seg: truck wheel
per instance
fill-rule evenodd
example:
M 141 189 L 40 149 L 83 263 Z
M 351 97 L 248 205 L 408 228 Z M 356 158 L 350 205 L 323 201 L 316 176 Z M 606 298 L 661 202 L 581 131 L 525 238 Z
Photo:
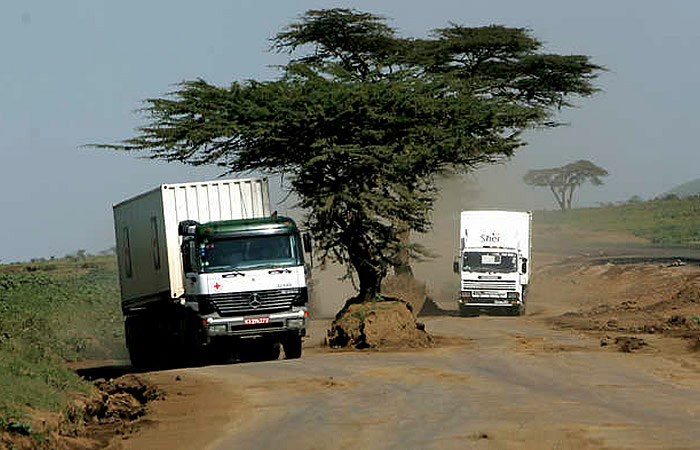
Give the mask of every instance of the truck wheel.
M 131 365 L 138 368 L 143 368 L 148 366 L 148 357 L 146 353 L 143 349 L 136 345 L 132 345 L 132 346 L 128 348 Z
M 523 316 L 526 314 L 527 300 L 527 286 L 524 286 L 522 290 L 522 301 L 520 307 L 518 316 L 519 315 Z
M 285 356 L 285 359 L 296 359 L 301 357 L 302 351 L 302 336 L 297 335 L 287 338 L 283 343 L 284 352 Z
M 143 331 L 140 325 L 140 321 L 136 318 L 130 317 L 125 320 L 125 331 L 126 343 L 131 363 L 135 367 L 145 367 L 148 363 L 148 353 L 146 348 L 144 348 Z
M 479 315 L 478 312 L 470 308 L 465 307 L 461 305 L 459 305 L 459 315 L 462 317 L 475 317 Z

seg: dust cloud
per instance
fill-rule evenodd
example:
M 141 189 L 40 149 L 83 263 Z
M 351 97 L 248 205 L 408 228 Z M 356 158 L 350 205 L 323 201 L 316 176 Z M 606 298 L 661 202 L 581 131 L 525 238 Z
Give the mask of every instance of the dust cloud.
M 417 278 L 426 283 L 427 294 L 439 306 L 444 309 L 455 309 L 456 296 L 459 286 L 459 276 L 453 272 L 453 262 L 457 254 L 459 243 L 458 239 L 459 215 L 461 211 L 472 209 L 499 209 L 528 210 L 527 205 L 520 196 L 514 194 L 513 180 L 498 173 L 500 168 L 481 171 L 476 175 L 463 175 L 444 178 L 439 182 L 440 194 L 434 206 L 432 217 L 433 228 L 426 234 L 413 236 L 413 240 L 426 248 L 431 256 L 422 261 L 413 262 L 414 273 Z
M 454 302 L 459 283 L 458 276 L 453 273 L 452 266 L 458 246 L 458 228 L 459 212 L 468 209 L 503 209 L 528 210 L 527 206 L 532 204 L 518 195 L 514 195 L 513 180 L 503 183 L 497 167 L 496 172 L 483 172 L 478 176 L 453 176 L 439 181 L 440 194 L 434 206 L 432 217 L 433 226 L 429 232 L 421 235 L 414 234 L 411 239 L 426 248 L 430 255 L 421 261 L 414 261 L 412 264 L 416 278 L 426 283 L 427 294 L 443 309 L 455 309 Z M 336 264 L 328 264 L 323 268 L 319 268 L 316 261 L 313 273 L 313 281 L 311 299 L 312 314 L 318 318 L 329 318 L 334 316 L 342 307 L 347 299 L 357 293 L 350 280 L 339 280 L 346 273 L 344 268 Z M 521 182 L 520 192 L 528 188 Z

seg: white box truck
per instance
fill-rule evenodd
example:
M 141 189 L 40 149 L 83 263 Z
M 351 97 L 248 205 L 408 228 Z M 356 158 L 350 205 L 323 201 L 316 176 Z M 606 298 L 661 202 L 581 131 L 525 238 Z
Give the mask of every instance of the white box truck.
M 304 250 L 311 250 L 307 234 L 303 240 L 294 220 L 271 213 L 267 178 L 252 178 L 209 181 L 163 185 L 113 206 L 122 307 L 125 318 L 126 342 L 132 362 L 135 366 L 160 365 L 176 357 L 205 355 L 212 349 L 216 354 L 231 355 L 235 352 L 241 357 L 252 359 L 277 359 L 282 345 L 286 358 L 300 358 L 309 313 L 307 283 L 310 268 L 305 265 Z
M 531 267 L 531 212 L 503 211 L 462 211 L 460 215 L 459 242 L 459 252 L 454 264 L 454 271 L 460 274 L 460 286 L 458 305 L 460 312 L 464 317 L 503 310 L 514 315 L 524 314 L 525 310 L 527 289 Z

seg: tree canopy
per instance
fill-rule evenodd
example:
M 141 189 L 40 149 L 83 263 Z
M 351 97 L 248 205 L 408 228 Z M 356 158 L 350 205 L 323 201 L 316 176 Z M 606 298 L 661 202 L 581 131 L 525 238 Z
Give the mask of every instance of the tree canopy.
M 452 24 L 423 39 L 401 37 L 380 16 L 348 9 L 310 10 L 272 39 L 272 50 L 291 55 L 279 78 L 271 81 L 234 81 L 227 87 L 214 86 L 201 79 L 182 82 L 175 91 L 163 97 L 146 100 L 146 124 L 138 129 L 138 135 L 121 143 L 97 146 L 120 150 L 147 151 L 151 158 L 197 165 L 218 164 L 228 173 L 255 171 L 285 175 L 307 214 L 306 221 L 323 256 L 344 264 L 359 278 L 359 301 L 374 300 L 389 266 L 397 263 L 403 249 L 415 257 L 421 249 L 400 239 L 407 231 L 424 232 L 430 227 L 430 216 L 436 192 L 435 177 L 439 174 L 470 171 L 480 166 L 509 158 L 524 143 L 520 134 L 525 129 L 556 126 L 555 115 L 560 108 L 570 105 L 571 97 L 588 97 L 597 91 L 592 82 L 603 68 L 590 62 L 588 56 L 543 54 L 542 45 L 527 29 L 492 26 L 472 28 Z
M 528 171 L 524 177 L 524 182 L 529 185 L 547 187 L 549 187 L 555 198 L 561 210 L 566 210 L 571 209 L 574 190 L 587 181 L 594 185 L 603 185 L 601 177 L 608 176 L 608 171 L 587 160 L 581 160 L 556 168 L 532 170 Z

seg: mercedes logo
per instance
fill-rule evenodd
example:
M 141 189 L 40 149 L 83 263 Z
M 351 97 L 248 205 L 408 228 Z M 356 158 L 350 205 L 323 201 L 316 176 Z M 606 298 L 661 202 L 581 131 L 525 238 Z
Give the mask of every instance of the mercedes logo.
M 249 304 L 251 308 L 256 309 L 260 307 L 262 303 L 257 293 L 254 293 L 250 295 Z

